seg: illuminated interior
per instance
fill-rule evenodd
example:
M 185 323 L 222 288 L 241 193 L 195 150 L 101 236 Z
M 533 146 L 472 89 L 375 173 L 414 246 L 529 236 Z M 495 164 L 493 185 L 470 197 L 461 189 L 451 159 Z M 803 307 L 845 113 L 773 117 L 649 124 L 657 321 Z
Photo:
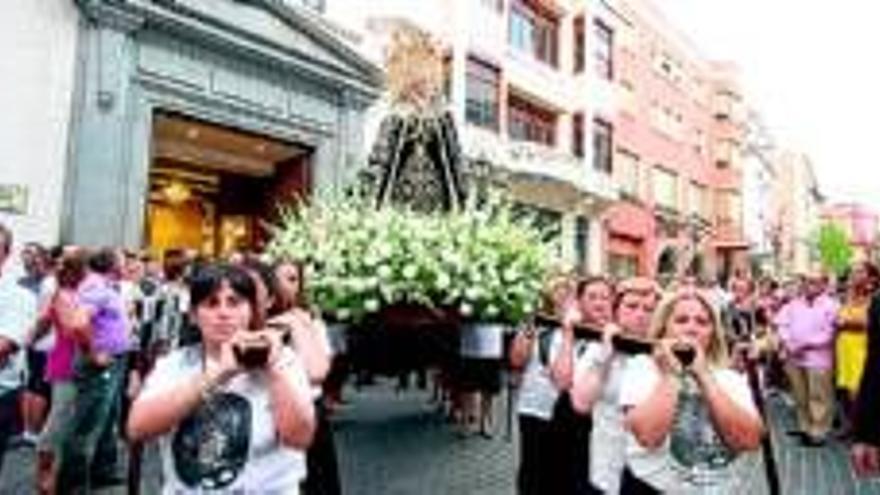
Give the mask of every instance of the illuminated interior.
M 183 249 L 195 251 L 207 256 L 225 257 L 234 251 L 259 250 L 267 237 L 262 225 L 272 220 L 276 205 L 292 197 L 307 195 L 310 188 L 309 160 L 310 152 L 308 148 L 175 115 L 159 113 L 154 120 L 152 157 L 145 237 L 148 249 L 159 257 L 168 249 Z

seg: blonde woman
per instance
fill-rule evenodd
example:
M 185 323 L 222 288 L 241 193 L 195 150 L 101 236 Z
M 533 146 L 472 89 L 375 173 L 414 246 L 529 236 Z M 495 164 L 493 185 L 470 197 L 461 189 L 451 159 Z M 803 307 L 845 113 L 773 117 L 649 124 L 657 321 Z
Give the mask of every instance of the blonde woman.
M 756 450 L 760 445 L 764 426 L 753 400 L 745 377 L 730 368 L 723 331 L 714 307 L 704 294 L 695 290 L 675 292 L 660 304 L 651 331 L 658 340 L 653 356 L 638 356 L 628 363 L 620 393 L 620 403 L 625 415 L 625 424 L 632 438 L 627 445 L 627 463 L 621 492 L 629 494 L 654 493 L 686 494 L 693 493 L 735 493 L 741 465 L 738 453 Z

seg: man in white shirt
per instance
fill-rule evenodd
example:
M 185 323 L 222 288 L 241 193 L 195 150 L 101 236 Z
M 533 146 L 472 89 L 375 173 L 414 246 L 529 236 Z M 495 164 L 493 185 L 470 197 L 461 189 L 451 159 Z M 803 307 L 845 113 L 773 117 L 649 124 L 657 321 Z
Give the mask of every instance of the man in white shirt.
M 0 470 L 9 438 L 13 435 L 18 424 L 19 394 L 23 385 L 23 345 L 29 328 L 33 325 L 36 315 L 36 304 L 35 297 L 22 287 L 10 276 L 2 271 L 4 265 L 10 253 L 13 240 L 12 231 L 0 222 Z

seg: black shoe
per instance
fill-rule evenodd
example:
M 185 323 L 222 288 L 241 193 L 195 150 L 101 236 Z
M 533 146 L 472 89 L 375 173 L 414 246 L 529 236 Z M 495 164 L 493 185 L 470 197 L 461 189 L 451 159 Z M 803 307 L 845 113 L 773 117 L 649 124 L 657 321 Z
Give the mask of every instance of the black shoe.
M 98 476 L 93 477 L 90 484 L 92 488 L 104 488 L 121 485 L 124 485 L 127 481 L 126 477 L 115 474 L 110 475 L 106 475 Z
M 795 437 L 797 439 L 802 441 L 808 439 L 809 435 L 805 432 L 800 430 L 790 430 L 786 432 L 786 434 L 791 437 Z

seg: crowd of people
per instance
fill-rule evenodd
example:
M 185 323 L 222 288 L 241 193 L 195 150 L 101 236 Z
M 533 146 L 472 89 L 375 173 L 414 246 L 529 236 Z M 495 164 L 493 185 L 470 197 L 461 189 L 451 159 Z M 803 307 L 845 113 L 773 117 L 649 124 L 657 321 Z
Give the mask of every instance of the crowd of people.
M 243 492 L 334 494 L 342 493 L 328 411 L 341 400 L 347 336 L 330 329 L 305 297 L 303 267 L 289 260 L 266 261 L 256 256 L 239 256 L 224 262 L 204 260 L 186 251 L 170 250 L 160 260 L 125 250 L 27 244 L 21 250 L 25 276 L 17 279 L 8 272 L 14 234 L 0 223 L 0 466 L 11 441 L 34 446 L 37 493 L 87 493 L 99 487 L 127 483 L 136 494 L 144 444 L 158 443 L 164 493 Z M 862 475 L 880 475 L 880 426 L 870 419 L 880 408 L 880 272 L 869 262 L 856 263 L 845 280 L 832 280 L 816 272 L 787 284 L 735 275 L 725 287 L 684 276 L 664 288 L 647 277 L 616 281 L 604 276 L 560 276 L 545 290 L 542 314 L 505 335 L 497 326 L 467 326 L 456 345 L 459 358 L 431 373 L 440 398 L 456 421 L 490 438 L 495 427 L 493 398 L 501 389 L 499 374 L 506 368 L 516 384 L 519 443 L 518 494 L 735 493 L 749 477 L 747 455 L 760 452 L 770 427 L 762 404 L 772 394 L 790 402 L 799 427 L 789 433 L 806 448 L 820 448 L 835 437 L 850 442 L 854 469 Z M 127 448 L 128 463 L 121 462 L 120 447 Z
M 701 283 L 693 277 L 682 277 L 663 289 L 652 279 L 636 278 L 616 282 L 604 277 L 562 277 L 549 293 L 551 310 L 562 325 L 530 325 L 516 335 L 510 351 L 510 364 L 522 377 L 519 396 L 520 463 L 517 484 L 520 494 L 561 493 L 591 494 L 710 493 L 741 493 L 754 476 L 767 476 L 769 484 L 778 484 L 778 477 L 760 468 L 763 464 L 742 462 L 749 452 L 770 454 L 764 398 L 776 395 L 793 410 L 798 428 L 786 433 L 806 448 L 821 448 L 833 440 L 850 443 L 854 470 L 861 475 L 880 475 L 877 447 L 880 431 L 872 417 L 879 411 L 880 359 L 880 273 L 871 262 L 859 262 L 839 281 L 816 272 L 782 285 L 769 278 L 756 283 L 743 273 L 733 276 L 726 289 L 712 282 Z M 602 333 L 589 338 L 575 331 L 581 324 Z
M 184 251 L 169 250 L 160 264 L 148 257 L 116 249 L 88 249 L 67 245 L 49 250 L 32 243 L 21 249 L 25 276 L 16 281 L 7 272 L 14 234 L 0 224 L 0 446 L 0 465 L 11 439 L 36 447 L 36 482 L 37 493 L 89 493 L 101 487 L 128 484 L 129 493 L 137 493 L 143 444 L 154 440 L 160 448 L 164 493 L 245 492 L 339 494 L 340 487 L 334 447 L 323 404 L 323 385 L 331 370 L 331 346 L 325 325 L 303 298 L 301 266 L 284 260 L 269 264 L 253 256 L 231 262 L 209 262 Z M 120 445 L 128 450 L 128 463 L 121 462 Z

